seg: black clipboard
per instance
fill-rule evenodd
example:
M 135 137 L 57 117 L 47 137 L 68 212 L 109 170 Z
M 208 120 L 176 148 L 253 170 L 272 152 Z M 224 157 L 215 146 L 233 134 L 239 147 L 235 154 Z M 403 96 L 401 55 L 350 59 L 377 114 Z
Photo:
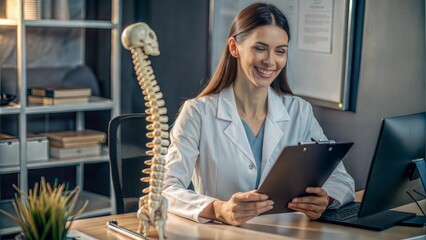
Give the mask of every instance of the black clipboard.
M 295 197 L 309 195 L 304 191 L 308 187 L 322 187 L 325 182 L 349 150 L 354 143 L 337 143 L 331 140 L 322 142 L 302 142 L 295 146 L 289 146 L 284 149 L 272 168 L 268 175 L 260 186 L 257 191 L 264 194 L 268 195 L 270 199 L 274 201 L 274 208 L 262 214 L 268 214 L 288 212 L 294 212 L 286 206 Z

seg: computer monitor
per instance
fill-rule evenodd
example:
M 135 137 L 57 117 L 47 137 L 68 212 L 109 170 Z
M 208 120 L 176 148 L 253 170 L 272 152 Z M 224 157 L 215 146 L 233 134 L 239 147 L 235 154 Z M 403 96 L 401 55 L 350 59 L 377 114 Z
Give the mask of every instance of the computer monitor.
M 363 199 L 358 216 L 361 218 L 414 202 L 414 199 L 418 201 L 425 198 L 426 179 L 425 174 L 426 169 L 425 160 L 426 112 L 421 113 L 396 117 L 391 117 L 383 119 L 381 128 L 373 159 L 371 164 Z M 396 224 L 399 220 L 394 219 Z M 420 175 L 423 175 L 423 180 Z

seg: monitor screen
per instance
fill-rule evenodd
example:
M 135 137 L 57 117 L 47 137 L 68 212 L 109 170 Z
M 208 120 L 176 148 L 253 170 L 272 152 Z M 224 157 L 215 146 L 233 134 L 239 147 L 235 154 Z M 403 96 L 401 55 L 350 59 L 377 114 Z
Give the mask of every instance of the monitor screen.
M 425 194 L 425 190 L 419 177 L 410 181 L 409 173 L 409 169 L 413 160 L 420 159 L 425 159 L 426 112 L 416 114 L 397 117 L 392 117 L 383 119 L 380 133 L 371 165 L 363 200 L 359 214 L 359 217 L 363 217 L 404 205 L 414 202 L 413 197 L 417 200 L 424 199 Z

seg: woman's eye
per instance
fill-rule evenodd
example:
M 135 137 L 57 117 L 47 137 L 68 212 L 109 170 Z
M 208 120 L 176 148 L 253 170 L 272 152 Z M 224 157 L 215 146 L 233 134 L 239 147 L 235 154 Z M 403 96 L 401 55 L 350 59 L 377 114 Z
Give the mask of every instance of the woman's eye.
M 256 46 L 255 49 L 257 51 L 265 51 L 265 48 L 264 47 Z
M 286 53 L 286 49 L 280 49 L 276 50 L 276 53 L 282 55 Z

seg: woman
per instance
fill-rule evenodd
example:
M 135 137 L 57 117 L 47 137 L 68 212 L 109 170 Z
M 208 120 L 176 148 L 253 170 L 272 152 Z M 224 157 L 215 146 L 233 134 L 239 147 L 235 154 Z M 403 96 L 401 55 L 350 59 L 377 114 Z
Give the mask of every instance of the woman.
M 200 222 L 215 220 L 234 225 L 241 225 L 256 216 L 273 208 L 273 203 L 266 195 L 258 193 L 255 190 L 268 174 L 284 147 L 311 139 L 326 140 L 325 136 L 313 114 L 310 104 L 298 97 L 293 96 L 287 82 L 286 71 L 288 42 L 290 38 L 288 22 L 282 12 L 274 5 L 261 3 L 254 3 L 238 13 L 232 24 L 228 40 L 217 68 L 208 84 L 196 98 L 185 102 L 171 132 L 171 143 L 166 157 L 167 169 L 163 194 L 169 200 L 169 212 Z M 311 219 L 318 219 L 327 207 L 339 207 L 343 204 L 354 199 L 354 183 L 341 162 L 321 189 L 315 186 L 305 190 L 313 196 L 295 198 L 287 205 L 290 209 L 304 213 Z M 192 179 L 195 191 L 187 189 Z

